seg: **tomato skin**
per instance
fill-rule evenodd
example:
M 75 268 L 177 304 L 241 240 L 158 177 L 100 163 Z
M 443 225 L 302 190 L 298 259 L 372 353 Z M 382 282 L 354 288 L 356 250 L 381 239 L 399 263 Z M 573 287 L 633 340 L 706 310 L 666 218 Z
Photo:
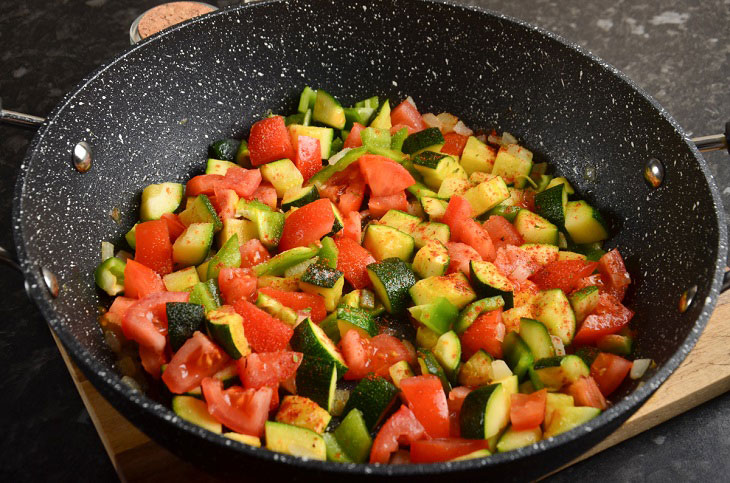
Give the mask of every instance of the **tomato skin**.
M 276 116 L 255 122 L 251 128 L 248 142 L 251 164 L 257 166 L 281 159 L 285 158 L 294 159 L 295 155 L 289 134 L 282 116 Z
M 416 441 L 427 438 L 425 430 L 413 413 L 407 406 L 402 405 L 400 409 L 393 414 L 383 425 L 374 440 L 370 455 L 370 463 L 379 463 L 383 464 L 388 463 L 391 454 L 398 450 L 399 443 L 406 444 L 411 444 Z
M 362 217 L 358 211 L 350 211 L 344 218 L 344 226 L 343 237 L 348 238 L 356 242 L 357 244 L 361 244 L 362 238 Z
M 506 245 L 514 245 L 519 246 L 525 242 L 522 237 L 512 224 L 504 217 L 497 215 L 492 215 L 483 225 L 489 234 L 496 249 L 502 248 Z
M 109 308 L 108 312 L 116 315 L 122 318 L 124 317 L 127 311 L 138 300 L 129 297 L 123 296 L 117 296 Z
M 159 274 L 164 275 L 171 273 L 173 268 L 172 253 L 172 245 L 170 241 L 170 235 L 167 227 L 167 223 L 163 220 L 155 220 L 138 224 L 136 230 L 136 236 L 135 261 L 144 265 L 152 269 Z
M 534 428 L 538 426 L 543 422 L 545 414 L 546 400 L 547 389 L 543 389 L 530 394 L 523 394 L 519 393 L 511 395 L 510 418 L 513 429 L 520 431 Z
M 215 195 L 216 189 L 229 189 L 234 191 L 239 196 L 250 200 L 253 194 L 260 184 L 262 179 L 260 171 L 257 169 L 248 170 L 238 167 L 230 167 L 225 175 L 212 174 L 200 175 L 194 177 L 187 182 L 186 187 L 186 196 L 196 196 L 204 194 L 210 197 Z
M 263 387 L 259 389 L 244 389 L 238 386 L 234 386 L 224 391 L 222 381 L 212 378 L 204 378 L 201 385 L 210 415 L 222 424 L 239 433 L 260 437 L 263 435 L 266 420 L 268 419 L 269 409 L 273 391 L 270 387 Z
M 410 451 L 411 462 L 416 463 L 431 463 L 447 461 L 483 449 L 488 449 L 488 440 L 473 440 L 454 437 L 452 438 L 442 438 L 427 440 L 419 440 L 412 443 Z
M 454 273 L 460 271 L 468 277 L 470 276 L 470 260 L 482 261 L 482 258 L 476 250 L 470 246 L 466 244 L 458 242 L 447 242 L 447 248 L 450 259 L 449 267 L 446 273 Z
M 153 349 L 143 345 L 139 345 L 139 355 L 143 369 L 155 379 L 159 379 L 161 375 L 161 369 L 163 364 L 167 363 L 167 360 L 165 352 L 157 352 Z
M 327 314 L 323 297 L 319 295 L 300 292 L 288 292 L 269 287 L 264 287 L 259 289 L 260 292 L 275 299 L 284 305 L 298 312 L 302 311 L 307 308 L 311 309 L 309 316 L 313 322 L 318 323 L 325 318 Z
M 607 403 L 593 377 L 582 377 L 567 387 L 567 393 L 573 397 L 576 406 L 585 406 L 594 407 L 603 410 L 607 409 Z
M 471 218 L 472 209 L 470 204 L 466 199 L 461 196 L 455 195 L 450 199 L 445 213 L 441 221 L 442 223 L 446 224 L 450 227 L 451 233 L 458 233 L 460 225 L 467 219 Z
M 216 195 L 210 199 L 220 219 L 222 220 L 235 217 L 237 205 L 239 198 L 237 194 L 234 190 L 221 187 L 221 185 L 217 185 L 214 191 Z
M 628 324 L 635 313 L 621 304 L 618 299 L 608 293 L 601 293 L 597 307 L 591 314 L 586 317 L 574 338 L 572 344 L 576 346 L 594 344 L 600 337 L 618 332 L 622 328 Z
M 253 239 L 248 241 L 239 247 L 239 251 L 241 256 L 241 263 L 240 268 L 252 268 L 258 264 L 266 262 L 271 258 L 269 252 L 258 239 Z
M 320 187 L 318 189 L 320 196 L 327 198 L 335 204 L 344 216 L 353 211 L 359 211 L 363 201 L 366 189 L 366 185 L 359 168 L 359 161 L 356 161 L 343 171 L 336 173 Z
M 163 381 L 173 394 L 182 394 L 199 386 L 204 378 L 211 376 L 220 370 L 231 360 L 226 353 L 201 332 L 196 331 L 173 356 L 162 376 Z
M 623 300 L 625 293 L 631 281 L 630 277 L 627 271 L 622 257 L 616 248 L 606 253 L 599 259 L 598 266 L 599 271 L 606 290 L 620 301 Z
M 261 202 L 273 209 L 276 209 L 277 201 L 277 197 L 276 190 L 269 182 L 260 184 L 252 194 L 252 198 Z
M 124 271 L 124 284 L 125 288 L 124 293 L 126 297 L 141 299 L 152 293 L 163 292 L 166 290 L 165 286 L 159 274 L 144 265 L 129 258 L 126 263 Z
M 368 202 L 368 208 L 371 214 L 375 217 L 381 217 L 391 209 L 405 211 L 409 208 L 405 191 L 401 191 L 395 194 L 386 196 L 371 196 Z
M 183 233 L 186 227 L 179 219 L 177 215 L 173 213 L 164 213 L 160 219 L 165 221 L 167 226 L 171 244 Z
M 166 303 L 171 302 L 187 302 L 190 294 L 186 292 L 160 292 L 148 295 L 138 301 L 127 309 L 122 321 L 122 329 L 126 338 L 148 347 L 158 353 L 162 353 L 167 345 L 167 324 Z
M 199 175 L 192 178 L 187 182 L 185 190 L 186 196 L 196 196 L 203 194 L 210 196 L 214 195 L 215 189 L 224 179 L 224 175 L 212 174 L 205 175 Z
M 401 380 L 401 389 L 407 400 L 410 408 L 416 417 L 423 426 L 429 436 L 433 438 L 447 438 L 450 434 L 449 411 L 445 394 L 439 378 L 433 375 L 421 375 Z
M 280 351 L 276 352 L 267 352 L 253 353 L 236 361 L 238 372 L 244 387 L 256 389 L 269 386 L 273 391 L 269 410 L 274 410 L 279 406 L 278 388 L 281 383 L 295 376 L 296 372 L 302 361 L 303 353 L 288 351 Z
M 305 183 L 315 174 L 322 169 L 322 161 L 321 148 L 319 139 L 314 138 L 307 136 L 299 136 L 295 143 L 296 155 L 294 161 L 295 165 L 302 175 Z
M 238 300 L 252 300 L 257 288 L 257 280 L 248 269 L 223 267 L 219 272 L 218 281 L 220 290 L 227 305 L 231 305 Z
M 360 289 L 366 287 L 371 284 L 367 271 L 367 266 L 376 261 L 369 251 L 356 242 L 349 238 L 341 237 L 337 237 L 334 242 L 338 249 L 339 253 L 337 261 L 337 269 L 344 273 L 345 279 L 356 289 Z
M 580 279 L 590 275 L 594 271 L 598 264 L 597 262 L 589 262 L 582 260 L 556 260 L 547 264 L 534 274 L 530 276 L 530 280 L 536 283 L 541 290 L 546 290 L 558 288 L 567 294 L 574 290 Z
M 483 349 L 495 358 L 502 358 L 502 343 L 505 333 L 505 326 L 502 320 L 502 308 L 480 314 L 474 322 L 461 336 L 461 340 L 463 351 L 463 357 L 465 361 L 480 349 Z
M 290 214 L 286 219 L 279 244 L 279 251 L 282 252 L 297 247 L 306 246 L 319 240 L 331 231 L 334 221 L 334 214 L 329 199 L 320 199 L 302 207 Z
M 477 222 L 470 218 L 466 218 L 460 223 L 456 232 L 456 239 L 459 240 L 475 249 L 483 259 L 490 262 L 495 260 L 496 256 L 496 252 L 489 234 Z
M 354 148 L 362 146 L 361 131 L 366 127 L 358 122 L 354 122 L 352 127 L 343 145 L 343 148 Z
M 632 362 L 617 355 L 602 352 L 596 358 L 591 366 L 591 375 L 596 382 L 601 392 L 605 396 L 609 396 L 618 388 L 630 371 L 632 366 Z
M 243 318 L 245 335 L 252 349 L 256 352 L 272 352 L 284 350 L 289 342 L 293 334 L 293 328 L 277 318 L 273 317 L 246 300 L 241 299 L 233 303 L 234 310 Z
M 401 165 L 383 156 L 368 154 L 359 157 L 359 164 L 360 170 L 366 182 L 370 187 L 373 196 L 378 197 L 382 197 L 394 195 L 399 193 L 415 183 L 413 176 Z
M 443 153 L 458 156 L 462 156 L 464 148 L 468 139 L 468 136 L 462 135 L 455 132 L 451 132 L 444 135 L 445 142 L 443 146 L 440 151 Z
M 416 132 L 426 129 L 426 125 L 421 115 L 418 111 L 415 106 L 406 100 L 405 100 L 399 104 L 399 105 L 392 109 L 390 117 L 391 117 L 391 125 L 395 126 L 400 124 L 411 127 L 415 133 Z
M 361 379 L 371 373 L 390 379 L 389 370 L 390 366 L 402 360 L 406 360 L 412 365 L 415 361 L 415 357 L 398 338 L 389 335 L 381 334 L 370 339 L 364 339 L 354 330 L 349 330 L 340 342 L 341 351 L 349 369 L 343 377 L 348 380 Z

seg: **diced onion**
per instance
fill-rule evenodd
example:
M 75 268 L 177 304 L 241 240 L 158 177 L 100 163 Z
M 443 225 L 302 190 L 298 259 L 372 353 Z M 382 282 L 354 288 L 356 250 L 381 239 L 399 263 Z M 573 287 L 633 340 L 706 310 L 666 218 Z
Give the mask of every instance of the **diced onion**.
M 437 128 L 442 129 L 442 124 L 440 120 L 432 113 L 427 113 L 422 115 L 422 117 L 426 125 L 430 128 L 436 127 Z
M 437 117 L 442 124 L 441 129 L 442 133 L 446 134 L 453 131 L 455 126 L 459 120 L 457 117 L 449 113 L 443 112 L 445 113 L 440 113 Z
M 492 376 L 492 380 L 497 381 L 504 379 L 513 375 L 507 364 L 502 360 L 498 359 L 491 362 Z
M 352 148 L 345 148 L 340 151 L 328 159 L 328 163 L 329 165 L 333 165 L 338 161 L 344 157 Z
M 416 110 L 417 108 L 415 102 L 411 96 L 408 96 L 405 100 L 411 104 Z
M 633 361 L 632 367 L 630 371 L 630 378 L 634 380 L 639 379 L 645 374 L 646 371 L 650 366 L 653 360 L 649 359 L 637 359 Z
M 133 255 L 129 252 L 124 250 L 120 250 L 113 256 L 120 259 L 125 262 L 128 260 L 133 258 Z
M 469 128 L 460 120 L 459 120 L 454 127 L 454 132 L 461 135 L 467 136 L 471 136 L 474 132 Z
M 484 143 L 488 142 L 486 141 L 488 140 L 486 135 L 484 134 L 482 134 L 475 137 L 480 141 Z
M 564 345 L 561 338 L 557 336 L 551 335 L 551 338 L 553 346 L 555 350 L 556 356 L 563 356 L 566 354 Z
M 114 257 L 114 253 L 115 249 L 114 245 L 110 242 L 102 241 L 101 244 L 101 260 L 102 262 L 110 258 Z
M 503 132 L 502 137 L 502 145 L 517 144 L 519 144 L 517 140 L 514 136 L 507 132 Z
M 499 136 L 495 136 L 497 135 L 490 134 L 487 139 L 490 144 L 500 145 L 501 147 L 502 143 L 502 138 Z

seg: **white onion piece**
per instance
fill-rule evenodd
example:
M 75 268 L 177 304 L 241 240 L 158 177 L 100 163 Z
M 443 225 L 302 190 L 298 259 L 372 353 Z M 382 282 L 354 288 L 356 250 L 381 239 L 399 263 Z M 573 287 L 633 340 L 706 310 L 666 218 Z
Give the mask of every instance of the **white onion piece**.
M 506 328 L 504 324 L 502 323 L 498 323 L 495 328 L 495 339 L 501 342 L 503 341 L 506 333 Z
M 474 132 L 469 128 L 460 120 L 459 120 L 454 127 L 454 132 L 461 135 L 467 136 L 471 136 Z
M 340 151 L 328 159 L 328 163 L 329 165 L 333 165 L 334 164 L 345 156 L 349 151 L 353 149 L 354 148 L 345 148 Z
M 417 108 L 415 102 L 411 96 L 408 96 L 405 100 L 411 104 L 416 110 Z
M 492 380 L 498 381 L 506 378 L 512 376 L 512 372 L 507 365 L 503 360 L 498 359 L 491 362 L 492 376 Z
M 475 137 L 480 141 L 484 143 L 487 143 L 488 138 L 487 137 L 485 134 L 482 134 Z
M 427 113 L 422 115 L 422 117 L 426 125 L 430 128 L 431 128 L 435 127 L 440 129 L 442 128 L 442 124 L 440 120 L 432 113 Z
M 517 144 L 519 144 L 517 140 L 514 136 L 507 132 L 503 132 L 502 137 L 502 145 Z
M 133 256 L 130 252 L 123 250 L 119 250 L 114 256 L 124 261 L 125 262 L 128 260 L 133 258 Z
M 650 366 L 653 360 L 649 359 L 637 359 L 633 361 L 632 367 L 630 371 L 630 378 L 634 380 L 641 378 L 645 373 Z
M 438 114 L 437 118 L 441 121 L 442 125 L 441 129 L 443 134 L 446 134 L 453 131 L 454 126 L 456 125 L 459 120 L 456 116 L 446 112 Z
M 490 134 L 487 139 L 489 143 L 502 146 L 502 138 L 499 136 L 497 136 Z
M 564 345 L 560 337 L 552 335 L 549 337 L 551 337 L 552 343 L 555 350 L 556 356 L 563 356 L 566 354 Z
M 102 262 L 114 256 L 115 248 L 113 244 L 109 242 L 103 241 L 101 243 L 101 260 Z

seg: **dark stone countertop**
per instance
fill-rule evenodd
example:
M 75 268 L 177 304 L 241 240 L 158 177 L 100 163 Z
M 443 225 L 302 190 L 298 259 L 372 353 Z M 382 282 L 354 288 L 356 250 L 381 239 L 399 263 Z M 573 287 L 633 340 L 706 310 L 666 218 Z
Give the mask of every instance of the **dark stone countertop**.
M 469 2 L 517 17 L 558 33 L 593 52 L 626 73 L 664 106 L 691 135 L 716 134 L 730 117 L 730 5 L 729 1 L 651 0 L 603 2 L 576 0 L 473 0 Z M 3 269 L 0 286 L 7 297 L 0 307 L 0 365 L 3 369 L 0 404 L 0 481 L 108 481 L 116 476 L 41 316 L 25 297 L 20 277 L 8 269 Z M 91 0 L 38 0 L 23 2 L 0 0 L 0 93 L 7 108 L 43 115 L 86 74 L 127 46 L 129 25 L 138 14 L 160 2 Z M 582 480 L 645 481 L 683 480 L 726 481 L 730 466 L 730 394 L 724 395 L 552 477 L 556 481 Z M 0 134 L 0 226 L 11 227 L 11 207 L 16 171 L 33 132 L 2 126 Z M 725 205 L 730 206 L 730 170 L 720 169 L 729 161 L 726 152 L 707 155 L 722 192 Z M 0 246 L 12 248 L 12 235 L 9 229 L 0 232 Z M 236 2 L 211 2 L 223 7 Z

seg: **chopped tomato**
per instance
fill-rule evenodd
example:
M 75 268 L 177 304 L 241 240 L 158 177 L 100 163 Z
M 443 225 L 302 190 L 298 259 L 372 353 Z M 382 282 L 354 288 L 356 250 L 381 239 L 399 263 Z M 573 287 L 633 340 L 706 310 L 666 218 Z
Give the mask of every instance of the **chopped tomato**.
M 201 332 L 196 331 L 173 356 L 162 376 L 163 381 L 173 394 L 182 394 L 199 386 L 202 380 L 213 375 L 224 367 L 230 360 L 226 353 Z
M 513 282 L 521 282 L 525 280 L 541 268 L 541 265 L 533 259 L 531 255 L 524 250 L 512 245 L 507 245 L 497 250 L 497 255 L 495 259 L 494 264 L 501 273 L 507 277 Z
M 390 117 L 391 117 L 391 125 L 395 126 L 400 124 L 411 127 L 416 132 L 426 129 L 426 125 L 421 115 L 413 104 L 406 100 L 405 100 L 399 104 L 399 105 L 392 109 Z
M 114 314 L 122 318 L 124 317 L 128 309 L 137 302 L 137 300 L 129 297 L 121 296 L 117 296 L 109 308 L 108 313 Z
M 427 435 L 424 428 L 410 409 L 403 404 L 400 409 L 393 414 L 383 425 L 374 440 L 370 455 L 370 463 L 379 463 L 383 464 L 388 463 L 391 454 L 397 451 L 400 444 L 409 445 L 416 441 L 427 438 Z
M 471 218 L 472 209 L 470 204 L 466 199 L 461 196 L 455 195 L 450 199 L 445 213 L 441 221 L 443 223 L 448 225 L 452 233 L 457 233 L 461 224 L 462 224 L 464 220 Z
M 177 215 L 173 213 L 164 213 L 160 219 L 166 222 L 171 243 L 173 243 L 184 231 L 186 227 L 179 219 Z
M 516 393 L 511 395 L 510 418 L 512 428 L 518 431 L 530 429 L 537 427 L 543 422 L 545 414 L 546 400 L 547 389 L 543 389 L 529 394 Z
M 622 328 L 628 324 L 634 313 L 629 309 L 624 306 L 613 296 L 607 293 L 601 293 L 597 307 L 591 314 L 586 317 L 575 336 L 572 343 L 577 346 L 591 344 L 595 343 L 600 337 L 618 332 Z
M 233 304 L 235 311 L 243 317 L 244 332 L 249 343 L 252 349 L 257 352 L 273 352 L 285 349 L 293 334 L 293 329 L 289 325 L 265 312 L 246 300 L 241 299 Z
M 531 190 L 522 190 L 516 189 L 511 191 L 511 197 L 515 202 L 515 206 L 521 208 L 526 209 L 530 211 L 535 212 L 535 191 Z
M 218 215 L 221 220 L 234 217 L 236 213 L 239 198 L 234 190 L 220 187 L 223 185 L 217 185 L 214 190 L 215 194 L 214 198 L 210 199 Z
M 359 157 L 359 164 L 362 175 L 366 182 L 370 187 L 373 196 L 378 197 L 382 197 L 394 195 L 399 193 L 415 183 L 413 176 L 400 164 L 386 157 L 377 155 L 367 154 Z
M 525 292 L 534 295 L 539 292 L 539 287 L 535 283 L 528 279 L 518 282 L 514 282 L 513 287 L 514 285 L 514 291 L 513 289 L 514 294 Z
M 344 143 L 343 148 L 354 148 L 362 146 L 361 131 L 366 127 L 358 122 L 354 122 L 352 127 Z
M 150 268 L 162 276 L 171 273 L 173 268 L 172 251 L 172 245 L 170 241 L 170 235 L 167 227 L 167 223 L 163 220 L 155 220 L 138 224 L 136 228 L 136 236 L 135 261 L 144 265 Z
M 258 239 L 251 239 L 239 247 L 241 258 L 241 263 L 240 268 L 251 268 L 259 264 L 267 261 L 271 258 L 269 253 L 263 245 Z
M 296 156 L 293 162 L 302 175 L 305 183 L 315 174 L 322 169 L 322 159 L 321 148 L 319 139 L 306 136 L 299 136 L 295 143 Z
M 335 243 L 339 252 L 337 260 L 337 269 L 344 273 L 345 279 L 356 289 L 361 289 L 371 284 L 367 271 L 367 265 L 377 262 L 369 251 L 356 242 L 349 238 L 341 237 L 337 237 Z
M 463 349 L 463 358 L 466 360 L 474 354 L 480 349 L 483 349 L 495 358 L 502 358 L 502 344 L 505 334 L 505 326 L 502 320 L 502 308 L 480 314 L 474 322 L 461 336 L 461 341 Z
M 388 378 L 390 366 L 402 360 L 406 360 L 411 364 L 415 362 L 415 357 L 400 340 L 395 337 L 385 334 L 381 334 L 370 339 L 363 338 L 354 330 L 350 330 L 345 334 L 340 343 L 343 356 L 349 368 L 344 378 L 349 380 L 360 379 L 371 373 Z
M 281 350 L 283 351 L 253 353 L 244 358 L 238 359 L 237 364 L 238 372 L 244 387 L 257 389 L 266 386 L 273 387 L 277 385 L 281 382 L 293 376 L 296 372 L 302 361 L 303 353 Z
M 604 285 L 600 274 L 594 274 L 587 277 L 585 277 L 577 281 L 574 290 L 579 290 L 591 286 L 597 286 L 602 293 L 604 290 Z
M 197 196 L 201 194 L 205 194 L 209 196 L 213 196 L 215 192 L 215 188 L 224 180 L 224 176 L 216 174 L 209 174 L 205 175 L 199 175 L 192 178 L 187 182 L 185 192 L 186 196 Z
M 148 347 L 161 354 L 166 347 L 167 323 L 166 304 L 170 302 L 187 302 L 189 298 L 189 292 L 160 292 L 148 295 L 128 308 L 122 320 L 122 329 L 126 338 Z
M 238 167 L 229 167 L 223 179 L 218 186 L 225 189 L 230 189 L 236 192 L 239 197 L 250 199 L 261 183 L 262 179 L 261 172 L 257 169 L 246 170 Z
M 484 260 L 490 261 L 494 261 L 496 254 L 495 248 L 489 235 L 477 222 L 470 218 L 466 218 L 460 223 L 456 232 L 456 239 L 465 243 L 475 249 Z
M 345 215 L 353 211 L 359 211 L 363 201 L 366 189 L 366 184 L 360 172 L 358 162 L 355 162 L 343 171 L 334 174 L 322 186 L 318 188 L 320 196 L 325 197 L 335 203 L 342 214 Z
M 472 390 L 471 388 L 464 386 L 459 386 L 453 388 L 449 393 L 448 399 L 448 403 L 450 411 L 460 412 L 462 406 L 465 398 Z
M 450 435 L 449 412 L 446 397 L 441 383 L 438 377 L 434 375 L 421 375 L 401 380 L 401 388 L 411 410 L 429 435 L 434 438 L 446 438 Z
M 512 224 L 504 217 L 497 215 L 492 215 L 483 225 L 489 234 L 496 249 L 502 248 L 506 245 L 514 245 L 519 246 L 525 242 L 522 237 Z
M 314 323 L 318 323 L 326 317 L 326 311 L 324 298 L 319 295 L 300 292 L 290 292 L 284 291 L 271 287 L 263 287 L 258 291 L 275 299 L 279 302 L 297 312 L 301 312 L 307 309 L 311 309 L 309 316 Z
M 465 146 L 469 136 L 462 135 L 454 132 L 451 132 L 444 135 L 444 144 L 440 151 L 443 153 L 457 156 L 461 156 L 463 152 Z
M 146 372 L 156 379 L 160 379 L 162 365 L 168 362 L 167 361 L 165 351 L 158 352 L 153 349 L 143 345 L 139 345 L 139 354 L 142 366 Z
M 589 262 L 582 260 L 556 260 L 549 263 L 529 277 L 542 290 L 547 290 L 557 288 L 561 289 L 566 294 L 572 292 L 580 279 L 590 275 L 595 269 L 598 264 L 595 262 Z
M 618 388 L 630 371 L 632 366 L 632 362 L 617 355 L 606 353 L 600 353 L 591 365 L 591 375 L 596 382 L 601 392 L 604 396 L 608 396 Z
M 277 203 L 277 195 L 276 190 L 270 183 L 266 182 L 267 183 L 261 183 L 252 194 L 252 198 L 261 202 L 273 209 L 276 209 Z
M 268 418 L 270 402 L 274 391 L 269 387 L 263 387 L 259 389 L 244 389 L 239 386 L 234 386 L 224 391 L 222 381 L 214 378 L 204 378 L 201 385 L 210 415 L 222 424 L 236 432 L 259 437 L 263 435 L 265 423 Z
M 157 292 L 164 292 L 166 289 L 161 277 L 157 272 L 133 260 L 128 259 L 124 271 L 124 289 L 125 296 L 132 298 L 143 298 L 150 294 Z
M 294 159 L 295 155 L 289 134 L 282 116 L 274 116 L 254 123 L 251 128 L 248 143 L 250 160 L 253 166 L 257 166 L 281 159 L 285 158 L 290 159 Z
M 361 245 L 362 235 L 362 217 L 358 211 L 352 211 L 344 216 L 344 226 L 343 237 L 348 238 Z
M 320 199 L 302 207 L 290 214 L 286 219 L 278 248 L 281 252 L 297 247 L 306 246 L 320 239 L 331 231 L 334 221 L 334 214 L 329 199 Z
M 627 271 L 622 257 L 616 248 L 608 252 L 601 257 L 598 263 L 598 269 L 601 274 L 601 277 L 607 291 L 621 302 L 629 285 L 632 282 Z
M 368 203 L 369 210 L 372 216 L 377 217 L 381 217 L 391 209 L 396 210 L 405 211 L 409 208 L 405 191 L 400 192 L 392 195 L 384 196 L 371 196 Z
M 487 449 L 489 444 L 487 440 L 477 440 L 458 438 L 437 438 L 439 439 L 423 440 L 416 441 L 411 444 L 410 455 L 412 463 L 431 463 L 447 461 L 483 449 Z
M 567 393 L 573 397 L 576 406 L 585 406 L 594 407 L 603 410 L 607 409 L 607 403 L 596 383 L 593 377 L 581 377 L 576 381 L 567 387 Z
M 257 288 L 257 281 L 256 277 L 252 275 L 250 270 L 243 268 L 236 268 L 222 267 L 219 273 L 218 282 L 220 289 L 226 304 L 230 305 L 239 300 L 252 300 Z
M 447 242 L 447 248 L 450 260 L 449 268 L 447 273 L 452 273 L 460 271 L 469 277 L 470 271 L 470 260 L 482 261 L 482 258 L 476 250 L 467 244 L 456 242 Z

